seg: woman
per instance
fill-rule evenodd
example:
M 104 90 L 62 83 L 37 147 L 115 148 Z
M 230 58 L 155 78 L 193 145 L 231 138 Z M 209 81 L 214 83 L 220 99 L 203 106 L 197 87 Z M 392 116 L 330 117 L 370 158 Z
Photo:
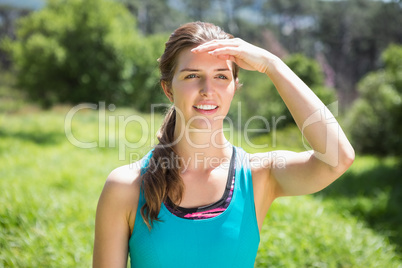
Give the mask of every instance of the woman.
M 278 197 L 308 194 L 321 190 L 345 172 L 354 160 L 354 150 L 334 118 L 314 93 L 278 58 L 269 52 L 223 32 L 219 27 L 208 23 L 197 22 L 186 24 L 178 28 L 171 36 L 160 59 L 161 85 L 165 94 L 173 104 L 158 134 L 159 144 L 135 165 L 129 165 L 117 168 L 108 177 L 99 201 L 96 220 L 93 267 L 126 267 L 127 253 L 131 254 L 131 267 L 253 267 L 259 243 L 259 234 L 266 214 L 273 201 Z M 264 73 L 271 79 L 313 150 L 299 153 L 284 151 L 250 154 L 228 142 L 223 133 L 223 121 L 228 112 L 232 99 L 239 84 L 237 75 L 239 67 Z M 282 164 L 277 165 L 279 158 Z

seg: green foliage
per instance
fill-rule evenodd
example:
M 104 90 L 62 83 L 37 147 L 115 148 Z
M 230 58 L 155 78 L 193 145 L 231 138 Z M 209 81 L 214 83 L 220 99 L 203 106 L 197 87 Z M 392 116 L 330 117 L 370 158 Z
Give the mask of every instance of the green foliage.
M 139 141 L 143 134 L 149 137 L 155 135 L 148 129 L 142 129 L 133 121 L 119 132 L 111 131 L 111 127 L 120 127 L 109 123 L 112 117 L 119 124 L 118 117 L 128 118 L 134 114 L 142 116 L 148 124 L 155 124 L 154 132 L 162 121 L 159 116 L 152 123 L 150 115 L 127 109 L 117 109 L 113 112 L 107 110 L 104 122 L 98 111 L 88 110 L 81 110 L 75 114 L 72 123 L 72 130 L 75 137 L 82 141 L 96 141 L 107 146 L 88 149 L 78 148 L 67 141 L 64 131 L 66 114 L 70 107 L 57 107 L 48 111 L 37 111 L 22 109 L 15 113 L 0 117 L 0 188 L 3 192 L 0 196 L 0 267 L 87 267 L 91 265 L 96 204 L 108 173 L 116 167 L 138 159 L 149 149 L 149 141 L 140 149 L 128 148 L 123 161 L 118 159 L 118 143 L 120 139 L 125 138 L 132 142 Z M 387 240 L 386 236 L 375 233 L 347 212 L 350 206 L 343 202 L 342 209 L 337 208 L 339 196 L 325 198 L 325 202 L 310 196 L 282 198 L 275 201 L 264 224 L 255 267 L 338 267 L 400 267 L 402 264 L 392 246 Z M 364 162 L 360 162 L 366 169 L 360 178 L 363 182 L 367 174 L 381 165 L 378 160 L 369 165 Z M 353 165 L 352 169 L 358 173 L 362 165 Z M 100 123 L 106 124 L 106 129 L 101 133 Z M 399 204 L 388 197 L 389 202 L 395 202 L 394 207 L 399 209 Z M 388 172 L 397 181 L 400 175 Z M 285 136 L 283 132 L 278 132 L 281 139 Z M 111 140 L 116 141 L 115 146 L 110 145 Z M 370 180 L 374 184 L 379 180 Z
M 141 111 L 150 112 L 150 104 L 169 103 L 161 88 L 159 81 L 159 72 L 157 59 L 161 56 L 164 50 L 164 44 L 168 39 L 168 35 L 164 34 L 155 34 L 143 38 L 143 43 L 140 51 L 138 51 L 138 57 L 136 61 L 137 68 L 135 78 L 132 85 L 134 90 L 132 94 L 132 98 L 131 100 L 135 108 Z
M 105 101 L 128 105 L 144 100 L 135 95 L 149 90 L 154 93 L 154 83 L 158 76 L 153 69 L 158 69 L 156 60 L 160 54 L 155 48 L 157 44 L 162 50 L 163 44 L 157 37 L 150 40 L 143 37 L 135 30 L 136 25 L 135 20 L 121 4 L 103 0 L 50 0 L 45 8 L 21 19 L 18 25 L 17 42 L 6 41 L 2 44 L 12 53 L 20 87 L 28 92 L 30 98 L 40 102 L 43 106 L 48 107 L 57 102 L 68 102 L 72 103 Z
M 0 114 L 2 113 L 18 111 L 22 106 L 26 105 L 24 96 L 21 92 L 14 89 L 13 86 L 15 83 L 15 76 L 11 72 L 2 70 L 0 68 Z
M 239 77 L 240 80 L 243 85 L 235 95 L 228 115 L 234 123 L 234 125 L 240 128 L 246 128 L 265 129 L 266 127 L 264 120 L 267 120 L 269 124 L 273 117 L 278 118 L 283 114 L 284 104 L 275 88 L 266 75 L 255 72 L 250 72 L 241 70 Z
M 370 73 L 359 82 L 358 87 L 360 97 L 354 104 L 350 112 L 348 126 L 354 146 L 358 151 L 366 153 L 402 155 L 402 143 L 400 137 L 402 129 L 402 46 L 393 45 L 383 52 L 383 58 L 385 65 L 385 69 Z
M 315 0 L 307 0 L 303 1 L 293 0 L 272 0 L 268 1 L 263 1 L 262 8 L 262 14 L 270 19 L 266 20 L 271 23 L 271 29 L 275 29 L 280 43 L 291 53 L 306 53 L 310 55 L 314 54 L 314 42 L 313 27 L 315 29 L 313 17 L 317 15 L 319 1 Z M 274 13 L 275 19 L 272 18 Z
M 384 63 L 387 71 L 389 71 L 398 78 L 401 74 L 402 70 L 402 61 L 401 63 L 402 55 L 402 45 L 392 44 L 383 52 L 382 56 L 382 60 Z M 399 86 L 400 91 L 402 91 L 402 90 Z
M 138 29 L 140 29 L 143 34 L 148 35 L 163 32 L 171 32 L 175 29 L 180 25 L 184 23 L 192 20 L 189 15 L 188 8 L 185 13 L 184 11 L 179 9 L 176 9 L 177 5 L 172 5 L 170 1 L 162 0 L 149 0 L 145 1 L 141 0 L 113 0 L 113 1 L 119 2 L 125 5 L 136 18 L 138 18 Z M 196 8 L 193 5 L 192 8 Z
M 366 228 L 363 224 L 352 217 L 344 216 L 333 209 L 336 205 L 336 200 L 331 201 L 331 206 L 309 196 L 281 198 L 274 202 L 264 223 L 261 233 L 261 241 L 255 267 L 287 267 L 291 268 L 330 267 L 345 267 L 362 268 L 390 267 L 399 268 L 401 263 L 394 251 L 394 247 L 389 245 L 383 237 Z
M 285 63 L 303 80 L 320 99 L 325 105 L 329 105 L 335 101 L 336 101 L 336 93 L 334 89 L 325 86 L 324 81 L 325 80 L 323 72 L 317 61 L 308 58 L 303 55 L 298 53 L 299 54 L 294 54 L 285 59 Z M 291 116 L 288 110 L 286 110 L 288 119 Z
M 400 223 L 402 222 L 402 215 L 400 212 L 400 205 L 402 202 L 402 183 L 401 179 L 402 173 L 402 166 L 398 157 L 385 157 L 363 156 L 358 155 L 352 167 L 338 180 L 316 195 L 322 197 L 324 202 L 331 206 L 338 211 L 346 211 L 359 219 L 364 221 L 373 229 L 378 233 L 386 235 L 397 247 L 397 252 L 402 253 L 402 227 Z M 331 202 L 336 199 L 336 203 Z
M 322 50 L 331 66 L 333 67 L 336 74 L 336 85 L 337 89 L 343 91 L 344 96 L 348 98 L 354 98 L 351 90 L 359 80 L 369 72 L 378 68 L 378 58 L 382 51 L 392 42 L 401 42 L 402 28 L 398 26 L 402 24 L 402 5 L 396 1 L 372 1 L 350 0 L 348 1 L 319 1 L 319 8 L 316 14 L 317 20 L 314 37 L 318 39 L 323 46 Z
M 266 75 L 254 72 L 240 72 L 240 79 L 243 85 L 235 97 L 229 115 L 236 123 L 239 113 L 242 120 L 241 125 L 243 128 L 248 121 L 250 128 L 261 129 L 268 129 L 267 124 L 263 118 L 268 119 L 269 127 L 268 131 L 272 131 L 272 128 L 280 128 L 288 125 L 294 122 L 292 117 L 286 106 L 277 92 L 276 88 Z M 318 63 L 313 59 L 308 58 L 301 54 L 293 54 L 284 60 L 287 65 L 299 76 L 327 106 L 336 100 L 336 94 L 334 90 L 324 85 L 324 75 Z M 239 111 L 239 101 L 243 108 Z
M 298 53 L 292 55 L 285 59 L 285 63 L 309 86 L 312 87 L 316 86 L 320 86 L 324 84 L 324 77 L 321 69 L 318 63 L 314 60 L 308 58 L 302 54 Z

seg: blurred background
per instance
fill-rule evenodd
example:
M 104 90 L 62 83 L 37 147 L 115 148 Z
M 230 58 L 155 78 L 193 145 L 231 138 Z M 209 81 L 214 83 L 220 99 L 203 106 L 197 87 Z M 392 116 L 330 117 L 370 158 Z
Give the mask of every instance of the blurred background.
M 202 0 L 108 0 L 0 0 L 0 267 L 89 267 L 91 263 L 94 222 L 97 201 L 107 175 L 117 166 L 130 163 L 147 152 L 153 144 L 151 137 L 141 146 L 129 146 L 140 142 L 145 135 L 152 137 L 160 124 L 164 113 L 151 114 L 151 104 L 169 103 L 159 86 L 158 59 L 171 32 L 185 22 L 200 20 L 214 23 L 236 36 L 270 51 L 284 60 L 328 106 L 336 102 L 337 118 L 355 148 L 357 155 L 355 163 L 343 176 L 326 189 L 314 195 L 281 199 L 275 202 L 264 224 L 256 267 L 402 267 L 402 30 L 402 1 L 358 0 Z M 228 117 L 233 123 L 237 138 L 230 141 L 250 152 L 284 149 L 299 151 L 305 150 L 301 135 L 283 102 L 266 75 L 241 70 L 240 77 L 243 86 L 236 95 Z M 257 149 L 244 141 L 243 132 L 245 123 L 254 116 L 261 116 L 273 123 L 269 129 L 263 120 L 250 120 L 249 127 L 267 130 L 253 134 L 251 141 L 263 148 Z M 96 108 L 77 109 L 73 116 L 68 117 L 74 106 L 81 103 L 94 103 Z M 151 128 L 144 128 L 140 121 L 126 120 L 133 114 L 142 116 Z M 71 138 L 95 145 L 90 148 L 80 148 L 71 143 Z

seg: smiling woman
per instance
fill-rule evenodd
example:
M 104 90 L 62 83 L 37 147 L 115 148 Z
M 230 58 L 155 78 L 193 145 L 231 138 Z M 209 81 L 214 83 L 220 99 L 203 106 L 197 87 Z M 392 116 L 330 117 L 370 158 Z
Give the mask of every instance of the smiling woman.
M 162 81 L 162 86 L 165 93 L 174 104 L 175 109 L 182 111 L 177 118 L 179 122 L 187 122 L 196 116 L 207 115 L 210 117 L 201 117 L 197 120 L 192 121 L 192 123 L 209 123 L 213 130 L 221 129 L 223 119 L 229 111 L 231 100 L 232 102 L 237 83 L 238 85 L 237 73 L 234 73 L 234 67 L 231 61 L 219 59 L 207 53 L 193 53 L 190 47 L 182 51 L 178 57 L 176 69 L 172 81 Z M 176 125 L 176 129 L 180 130 L 184 126 Z
M 173 104 L 158 133 L 159 144 L 138 162 L 115 169 L 108 177 L 98 204 L 96 220 L 93 267 L 125 267 L 129 253 L 132 267 L 253 267 L 260 239 L 260 231 L 265 217 L 273 201 L 278 197 L 314 193 L 324 188 L 344 173 L 354 160 L 354 151 L 332 114 L 311 90 L 278 58 L 269 52 L 228 34 L 214 24 L 196 22 L 183 25 L 173 32 L 160 59 L 161 85 L 165 94 Z M 229 110 L 234 95 L 238 86 L 238 67 L 263 73 L 273 82 L 313 150 L 299 153 L 284 151 L 249 154 L 241 148 L 231 145 L 223 134 L 223 121 Z M 278 158 L 284 164 L 278 165 Z

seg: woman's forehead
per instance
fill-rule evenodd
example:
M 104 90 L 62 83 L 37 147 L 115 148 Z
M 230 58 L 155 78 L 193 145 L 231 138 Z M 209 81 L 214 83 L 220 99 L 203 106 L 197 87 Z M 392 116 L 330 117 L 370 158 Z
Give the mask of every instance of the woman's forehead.
M 184 69 L 195 70 L 201 70 L 199 71 L 206 70 L 222 70 L 227 69 L 231 71 L 233 66 L 232 62 L 228 60 L 223 60 L 211 55 L 207 53 L 195 53 L 191 52 L 191 48 L 187 48 L 180 52 L 178 58 L 176 72 Z

